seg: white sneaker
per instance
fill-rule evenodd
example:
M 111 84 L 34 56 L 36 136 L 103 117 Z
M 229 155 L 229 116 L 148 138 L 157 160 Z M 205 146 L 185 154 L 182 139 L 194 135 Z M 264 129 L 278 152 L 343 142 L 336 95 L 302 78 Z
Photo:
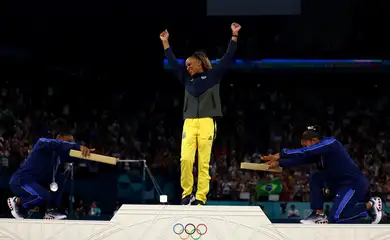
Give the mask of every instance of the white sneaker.
M 372 205 L 372 206 L 370 210 L 371 214 L 370 214 L 372 218 L 372 224 L 378 224 L 382 219 L 383 212 L 382 211 L 383 207 L 381 198 L 377 197 L 372 197 L 369 201 Z
M 48 210 L 45 215 L 43 219 L 48 220 L 62 220 L 67 218 L 67 215 L 60 213 L 54 210 Z
M 19 213 L 19 208 L 16 202 L 17 197 L 11 197 L 13 198 L 8 198 L 7 200 L 7 204 L 9 208 L 11 211 L 12 216 L 16 219 L 23 219 L 23 218 Z
M 309 216 L 304 219 L 300 221 L 303 224 L 328 224 L 328 220 L 325 214 L 317 214 L 314 210 Z

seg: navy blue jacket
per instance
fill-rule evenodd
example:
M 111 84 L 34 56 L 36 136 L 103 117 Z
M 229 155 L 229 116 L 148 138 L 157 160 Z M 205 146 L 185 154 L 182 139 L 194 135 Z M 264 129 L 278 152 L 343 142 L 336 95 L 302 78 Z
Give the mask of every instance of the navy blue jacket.
M 283 149 L 280 154 L 280 158 L 279 163 L 281 167 L 293 167 L 299 165 L 313 163 L 319 161 L 319 164 L 325 173 L 327 181 L 338 186 L 343 185 L 359 185 L 363 187 L 368 187 L 368 182 L 354 161 L 349 155 L 342 144 L 334 138 L 330 137 L 329 138 L 325 138 L 320 142 L 309 147 L 305 147 L 291 150 Z
M 224 73 L 229 69 L 233 62 L 233 57 L 237 47 L 237 42 L 231 39 L 226 52 L 219 62 L 220 63 L 214 65 L 213 68 L 202 73 L 198 73 L 191 77 L 188 74 L 185 65 L 179 63 L 170 47 L 164 51 L 168 59 L 168 62 L 175 72 L 179 80 L 185 87 L 183 114 L 184 119 L 191 118 L 222 117 L 222 111 L 219 88 L 220 86 L 220 82 Z
M 34 182 L 46 182 L 50 183 L 52 181 L 53 173 L 54 166 L 58 164 L 57 159 L 58 156 L 68 156 L 70 149 L 80 150 L 80 145 L 74 142 L 69 142 L 53 139 L 44 138 L 40 138 L 34 146 L 32 150 L 29 155 L 21 166 L 11 177 L 10 184 L 26 184 Z

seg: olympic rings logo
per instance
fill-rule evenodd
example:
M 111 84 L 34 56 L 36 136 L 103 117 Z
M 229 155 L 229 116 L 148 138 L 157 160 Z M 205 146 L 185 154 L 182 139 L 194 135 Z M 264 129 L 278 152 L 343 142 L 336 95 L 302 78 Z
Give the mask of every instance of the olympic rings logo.
M 207 233 L 208 229 L 206 225 L 202 223 L 201 223 L 196 226 L 194 224 L 190 223 L 189 223 L 184 226 L 184 225 L 180 223 L 176 223 L 173 227 L 173 232 L 181 238 L 179 239 L 185 240 L 190 238 L 191 236 L 191 239 L 196 240 L 200 239 L 201 237 Z

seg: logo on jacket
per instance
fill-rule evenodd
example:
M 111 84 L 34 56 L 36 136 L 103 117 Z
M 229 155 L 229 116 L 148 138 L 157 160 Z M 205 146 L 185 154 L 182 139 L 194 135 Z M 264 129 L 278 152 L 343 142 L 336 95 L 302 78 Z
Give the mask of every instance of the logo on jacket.
M 186 132 L 183 132 L 182 135 L 182 139 L 185 139 L 186 137 Z
M 207 78 L 207 76 L 201 76 L 202 81 L 203 80 Z
M 208 140 L 212 140 L 212 136 L 209 136 Z

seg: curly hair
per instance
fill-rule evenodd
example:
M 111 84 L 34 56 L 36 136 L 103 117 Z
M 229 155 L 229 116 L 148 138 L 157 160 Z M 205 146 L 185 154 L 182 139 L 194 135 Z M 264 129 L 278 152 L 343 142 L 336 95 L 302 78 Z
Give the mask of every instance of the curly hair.
M 212 69 L 212 65 L 209 59 L 205 53 L 198 51 L 200 52 L 196 52 L 190 57 L 192 57 L 200 61 L 202 66 L 205 71 L 208 70 Z

